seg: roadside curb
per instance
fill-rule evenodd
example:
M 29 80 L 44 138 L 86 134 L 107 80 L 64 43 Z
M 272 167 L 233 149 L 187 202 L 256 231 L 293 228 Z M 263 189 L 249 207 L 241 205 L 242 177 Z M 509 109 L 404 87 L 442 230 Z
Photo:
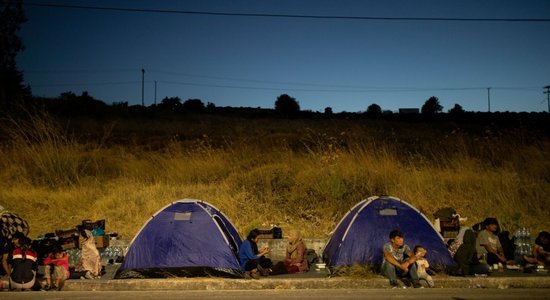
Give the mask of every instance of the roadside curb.
M 273 289 L 356 289 L 389 288 L 388 281 L 384 278 L 362 279 L 338 277 L 336 278 L 305 278 L 301 279 L 287 278 L 262 278 L 258 280 L 231 279 L 221 278 L 180 278 L 158 279 L 127 279 L 97 280 L 70 280 L 66 282 L 64 290 L 69 291 L 125 291 L 148 290 L 250 290 Z M 464 278 L 444 278 L 435 280 L 436 288 L 498 288 L 502 289 L 511 288 L 550 288 L 550 278 L 542 277 L 505 277 L 491 278 L 468 277 Z

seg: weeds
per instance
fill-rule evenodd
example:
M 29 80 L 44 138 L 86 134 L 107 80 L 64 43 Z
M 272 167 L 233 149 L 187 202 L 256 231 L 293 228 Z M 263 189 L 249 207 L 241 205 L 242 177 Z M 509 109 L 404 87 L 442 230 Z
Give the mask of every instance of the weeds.
M 117 230 L 124 238 L 131 238 L 151 215 L 172 201 L 184 198 L 200 199 L 212 203 L 227 215 L 244 236 L 252 227 L 282 226 L 284 231 L 297 226 L 309 237 L 326 237 L 350 208 L 361 200 L 374 195 L 392 195 L 411 203 L 430 218 L 440 207 L 451 206 L 468 219 L 465 225 L 473 225 L 488 216 L 498 217 L 507 228 L 519 225 L 531 227 L 532 232 L 550 228 L 547 211 L 550 201 L 550 141 L 544 139 L 528 142 L 523 131 L 517 139 L 514 132 L 485 132 L 474 134 L 457 129 L 440 134 L 435 130 L 418 126 L 378 123 L 370 126 L 357 122 L 332 120 L 329 127 L 322 121 L 247 120 L 216 118 L 209 120 L 171 121 L 167 124 L 156 122 L 116 121 L 97 132 L 78 132 L 86 138 L 71 133 L 71 128 L 80 128 L 77 120 L 65 122 L 43 114 L 35 114 L 24 120 L 3 120 L 2 131 L 7 138 L 0 146 L 0 204 L 10 210 L 18 213 L 29 221 L 34 235 L 72 227 L 84 219 L 106 219 L 107 230 Z M 85 128 L 102 128 L 88 120 Z

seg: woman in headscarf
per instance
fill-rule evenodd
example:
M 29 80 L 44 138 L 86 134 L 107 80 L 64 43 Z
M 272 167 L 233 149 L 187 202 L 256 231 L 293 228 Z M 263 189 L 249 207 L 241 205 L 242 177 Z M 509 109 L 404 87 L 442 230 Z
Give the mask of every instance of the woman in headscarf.
M 309 267 L 306 255 L 306 251 L 307 249 L 305 243 L 303 242 L 301 234 L 299 230 L 294 229 L 289 232 L 288 239 L 288 243 L 286 251 L 286 258 L 284 264 L 286 268 L 288 273 L 300 273 L 307 272 Z
M 99 278 L 101 269 L 100 256 L 99 252 L 97 249 L 94 238 L 91 231 L 81 227 L 80 232 L 81 237 L 80 240 L 82 250 L 81 255 L 81 271 L 86 272 L 84 276 L 87 279 Z

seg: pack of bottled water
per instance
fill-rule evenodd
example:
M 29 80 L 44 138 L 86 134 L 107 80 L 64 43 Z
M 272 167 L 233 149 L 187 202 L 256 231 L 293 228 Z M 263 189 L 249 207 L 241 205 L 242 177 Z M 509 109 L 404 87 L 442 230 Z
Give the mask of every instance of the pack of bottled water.
M 531 238 L 530 231 L 525 227 L 523 227 L 519 229 L 514 233 L 515 241 L 515 254 L 520 256 L 527 255 L 531 255 L 532 251 L 531 244 Z
M 117 260 L 118 260 L 124 256 L 123 249 L 121 246 L 108 246 L 103 249 L 100 254 L 101 258 L 102 264 L 113 263 L 117 262 Z

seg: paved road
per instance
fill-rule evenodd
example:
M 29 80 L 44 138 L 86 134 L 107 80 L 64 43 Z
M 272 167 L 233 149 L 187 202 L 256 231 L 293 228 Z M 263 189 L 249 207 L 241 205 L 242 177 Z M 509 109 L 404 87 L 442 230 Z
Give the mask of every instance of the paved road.
M 260 299 L 264 300 L 275 299 L 350 299 L 434 299 L 467 300 L 477 299 L 481 300 L 490 299 L 500 300 L 513 299 L 550 299 L 550 289 L 436 289 L 402 289 L 396 290 L 384 289 L 342 290 L 324 290 L 320 289 L 310 290 L 260 290 L 192 291 L 178 291 L 174 290 L 164 291 L 93 291 L 78 292 L 74 291 L 50 292 L 0 292 L 0 298 L 21 300 L 48 299 L 54 300 L 61 299 L 79 300 L 84 299 L 119 299 L 123 300 L 152 299 L 158 300 L 163 299 L 255 299 Z

